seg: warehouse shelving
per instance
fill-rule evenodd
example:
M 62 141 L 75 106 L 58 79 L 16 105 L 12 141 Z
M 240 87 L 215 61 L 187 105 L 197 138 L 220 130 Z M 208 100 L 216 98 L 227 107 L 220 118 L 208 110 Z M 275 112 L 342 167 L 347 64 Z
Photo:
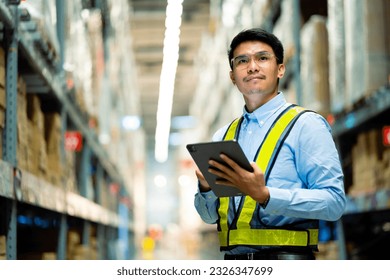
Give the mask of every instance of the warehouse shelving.
M 120 200 L 131 200 L 124 181 L 115 164 L 111 162 L 105 150 L 98 140 L 96 134 L 88 125 L 88 121 L 69 97 L 64 72 L 62 68 L 63 54 L 60 54 L 60 61 L 55 61 L 40 34 L 32 25 L 28 18 L 21 17 L 21 11 L 16 0 L 14 4 L 0 1 L 0 20 L 4 26 L 4 38 L 3 42 L 7 60 L 6 65 L 6 118 L 3 142 L 3 158 L 0 162 L 0 235 L 6 235 L 6 259 L 16 259 L 24 252 L 23 258 L 37 258 L 46 250 L 54 253 L 56 259 L 67 259 L 67 246 L 71 242 L 68 235 L 71 230 L 80 234 L 76 245 L 92 246 L 90 239 L 92 235 L 97 238 L 98 259 L 115 258 L 130 258 L 133 239 L 132 208 Z M 78 155 L 78 193 L 69 191 L 62 187 L 49 182 L 19 167 L 16 156 L 17 130 L 17 78 L 19 74 L 25 77 L 28 92 L 35 92 L 43 102 L 41 106 L 60 113 L 62 136 L 67 128 L 78 130 L 83 138 L 83 149 Z M 59 31 L 64 28 L 62 2 L 56 0 L 58 17 L 57 27 Z M 115 200 L 111 205 L 102 205 L 103 187 L 107 193 L 111 186 L 113 190 L 111 194 Z M 92 178 L 95 193 L 93 197 L 87 195 L 86 178 Z M 114 252 L 120 234 L 126 243 L 121 252 Z M 31 240 L 35 245 L 24 241 L 32 236 Z M 59 32 L 59 41 L 63 40 Z M 49 234 L 50 238 L 44 236 Z
M 340 245 L 340 257 L 343 259 L 388 259 L 389 255 L 387 253 L 389 248 L 386 247 L 390 238 L 388 225 L 390 224 L 389 214 L 390 208 L 390 190 L 388 185 L 385 189 L 376 188 L 381 186 L 373 186 L 373 190 L 351 195 L 348 195 L 348 202 L 346 210 L 339 223 Z M 344 169 L 347 195 L 351 184 L 352 176 L 350 153 L 352 146 L 359 134 L 372 128 L 379 128 L 390 123 L 390 85 L 385 85 L 364 99 L 351 110 L 345 111 L 336 118 L 332 126 L 334 137 L 338 146 Z M 373 168 L 368 165 L 367 168 Z

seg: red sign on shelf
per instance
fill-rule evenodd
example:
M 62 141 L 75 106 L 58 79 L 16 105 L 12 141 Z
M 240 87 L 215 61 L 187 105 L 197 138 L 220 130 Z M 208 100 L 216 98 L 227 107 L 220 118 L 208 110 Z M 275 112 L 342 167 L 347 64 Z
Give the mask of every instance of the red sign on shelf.
M 65 149 L 69 151 L 81 151 L 82 147 L 82 134 L 78 131 L 69 131 L 65 132 Z
M 382 130 L 383 142 L 384 145 L 386 146 L 390 146 L 390 126 L 384 126 Z

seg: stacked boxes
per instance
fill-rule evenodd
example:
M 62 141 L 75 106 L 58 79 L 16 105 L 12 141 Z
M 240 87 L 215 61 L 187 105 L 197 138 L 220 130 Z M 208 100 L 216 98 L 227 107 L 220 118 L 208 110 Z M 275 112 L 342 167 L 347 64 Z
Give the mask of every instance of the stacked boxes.
M 377 190 L 385 188 L 390 188 L 390 150 L 384 148 L 381 142 L 381 131 L 377 129 L 373 129 L 367 132 L 364 132 L 358 135 L 357 142 L 352 149 L 352 166 L 353 174 L 352 172 L 353 184 L 349 192 L 351 195 L 377 191 Z
M 55 252 L 43 252 L 42 255 L 42 260 L 56 260 L 57 258 L 57 256 Z
M 61 147 L 62 143 L 61 136 L 61 116 L 57 113 L 44 113 L 41 108 L 41 103 L 40 98 L 36 95 L 31 93 L 27 94 L 26 85 L 23 78 L 19 77 L 18 81 L 17 112 L 17 134 L 18 138 L 17 145 L 17 158 L 18 166 L 23 170 L 25 170 L 38 177 L 46 180 L 50 183 L 56 186 L 62 186 L 63 166 L 63 162 L 61 156 Z M 70 168 L 74 168 L 73 164 Z
M 329 241 L 325 243 L 319 243 L 319 252 L 316 253 L 316 259 L 319 260 L 339 260 L 340 258 L 339 253 L 339 249 L 338 245 L 336 241 Z
M 28 165 L 28 171 L 40 177 L 45 177 L 47 169 L 47 161 L 46 144 L 44 136 L 44 126 L 45 126 L 43 113 L 41 109 L 41 104 L 40 100 L 38 96 L 33 94 L 28 94 L 27 110 L 28 124 Z
M 6 236 L 4 235 L 0 235 L 0 260 L 4 260 L 8 259 L 6 257 Z
M 47 113 L 44 115 L 45 121 L 45 129 L 44 133 L 46 142 L 47 162 L 49 167 L 49 171 L 47 175 L 48 181 L 57 186 L 63 185 L 62 184 L 63 166 L 61 154 L 62 137 L 61 132 L 61 116 L 57 113 Z
M 68 232 L 67 253 L 67 259 L 72 260 L 93 260 L 97 259 L 97 246 L 96 237 L 92 236 L 90 236 L 91 241 L 91 245 L 87 245 L 81 244 L 81 239 L 80 234 L 76 231 L 71 230 Z
M 65 151 L 65 165 L 63 169 L 64 173 L 65 187 L 66 191 L 77 193 L 77 188 L 76 181 L 77 183 L 76 176 L 76 155 L 74 151 Z
M 76 247 L 79 246 L 79 245 L 81 241 L 80 235 L 78 232 L 71 230 L 69 230 L 67 236 L 67 258 L 69 259 L 73 259 L 73 255 L 75 254 Z
M 29 143 L 29 133 L 27 111 L 27 101 L 26 84 L 23 79 L 24 78 L 19 77 L 17 87 L 17 159 L 18 165 L 21 169 L 28 170 L 28 159 L 29 153 L 28 149 Z
M 388 148 L 383 152 L 382 161 L 382 167 L 384 171 L 383 170 L 384 186 L 385 188 L 390 189 L 390 149 Z

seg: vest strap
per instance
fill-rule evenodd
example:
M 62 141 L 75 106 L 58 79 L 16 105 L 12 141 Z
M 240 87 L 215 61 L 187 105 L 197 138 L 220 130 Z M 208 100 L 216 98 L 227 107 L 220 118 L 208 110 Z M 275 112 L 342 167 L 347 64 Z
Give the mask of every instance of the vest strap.
M 261 146 L 256 157 L 256 163 L 259 167 L 265 174 L 269 175 L 270 170 L 282 144 L 285 138 L 285 134 L 289 132 L 290 128 L 294 124 L 293 120 L 300 114 L 306 110 L 299 106 L 293 106 L 285 111 L 274 124 L 269 131 L 266 136 L 264 141 Z

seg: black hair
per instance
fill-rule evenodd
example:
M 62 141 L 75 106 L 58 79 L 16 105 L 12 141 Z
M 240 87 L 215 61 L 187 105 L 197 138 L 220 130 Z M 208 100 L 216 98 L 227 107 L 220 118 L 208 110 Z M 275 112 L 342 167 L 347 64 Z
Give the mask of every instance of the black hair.
M 251 29 L 243 30 L 235 36 L 231 42 L 230 47 L 228 53 L 229 64 L 232 70 L 231 60 L 233 59 L 233 54 L 238 45 L 244 42 L 251 41 L 259 41 L 268 44 L 273 50 L 276 57 L 277 64 L 282 64 L 284 59 L 284 49 L 282 44 L 280 40 L 274 35 L 260 28 L 253 28 Z

